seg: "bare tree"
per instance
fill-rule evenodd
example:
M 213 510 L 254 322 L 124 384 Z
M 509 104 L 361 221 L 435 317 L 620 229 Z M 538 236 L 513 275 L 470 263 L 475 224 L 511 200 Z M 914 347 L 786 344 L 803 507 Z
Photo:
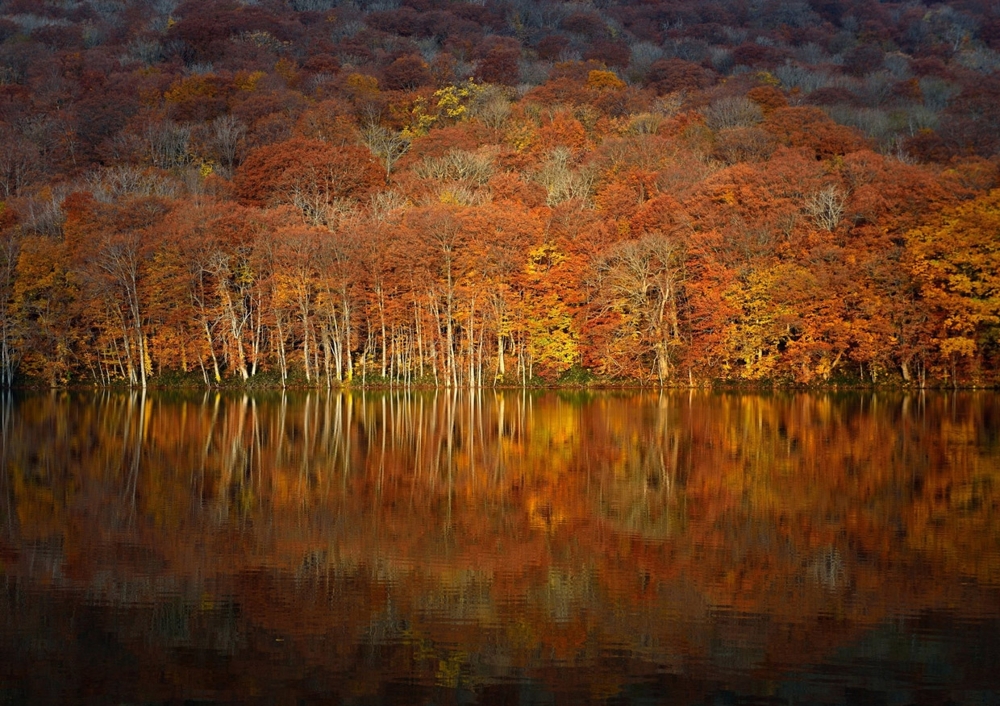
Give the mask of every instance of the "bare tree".
M 108 303 L 118 314 L 125 340 L 128 355 L 130 376 L 133 383 L 138 381 L 144 390 L 147 385 L 149 357 L 146 345 L 143 313 L 139 292 L 139 285 L 143 246 L 141 234 L 132 231 L 107 234 L 101 243 L 96 255 L 96 265 L 106 276 L 103 289 Z
M 32 144 L 12 133 L 0 136 L 0 195 L 7 198 L 17 195 L 38 173 L 38 166 L 40 162 L 37 148 Z
M 63 185 L 58 185 L 50 189 L 44 190 L 39 194 L 26 200 L 22 205 L 23 227 L 26 231 L 55 237 L 61 235 L 65 219 L 65 215 L 62 209 L 63 202 L 69 191 L 70 187 Z
M 490 150 L 469 151 L 465 150 L 452 150 L 442 157 L 426 157 L 414 169 L 415 173 L 422 178 L 444 180 L 468 181 L 478 185 L 484 185 L 494 175 L 494 152 Z
M 570 151 L 564 147 L 556 147 L 550 154 L 548 159 L 535 175 L 535 179 L 545 188 L 548 194 L 547 202 L 550 206 L 559 204 L 572 199 L 578 199 L 585 200 L 590 198 L 594 184 L 594 173 L 586 168 L 572 169 L 572 159 Z
M 469 106 L 469 116 L 477 119 L 485 125 L 493 129 L 499 129 L 503 127 L 511 113 L 510 96 L 511 92 L 509 88 L 493 84 L 488 84 L 479 91 Z
M 228 114 L 217 117 L 212 123 L 210 129 L 210 144 L 220 164 L 230 173 L 239 163 L 239 152 L 246 134 L 246 126 L 234 116 Z
M 191 137 L 191 128 L 171 121 L 156 122 L 147 125 L 142 135 L 147 158 L 155 166 L 166 169 L 185 164 L 190 158 L 189 148 Z
M 705 110 L 705 117 L 707 126 L 714 131 L 725 129 L 753 127 L 763 121 L 763 113 L 759 104 L 743 96 L 722 98 L 715 101 Z
M 384 223 L 394 214 L 399 214 L 411 204 L 404 195 L 394 190 L 378 191 L 370 197 L 368 205 L 369 216 L 372 221 L 380 223 Z
M 826 230 L 833 231 L 842 219 L 845 208 L 845 194 L 839 186 L 831 184 L 825 187 L 808 198 L 805 203 L 805 208 L 817 227 Z
M 9 229 L 0 236 L 0 387 L 9 388 L 12 384 L 19 357 L 17 342 L 17 321 L 13 318 L 10 304 L 13 298 L 16 267 L 20 249 L 20 232 L 16 229 Z
M 678 311 L 679 290 L 683 280 L 682 251 L 674 241 L 659 233 L 652 233 L 636 241 L 625 241 L 611 248 L 596 264 L 597 287 L 605 308 L 618 313 L 645 350 L 653 354 L 655 370 L 661 384 L 669 380 L 673 372 L 673 352 L 681 342 Z
M 362 139 L 371 152 L 379 158 L 385 168 L 387 182 L 393 168 L 400 158 L 409 150 L 410 140 L 400 132 L 393 131 L 375 123 L 370 123 L 362 130 Z
M 119 165 L 88 173 L 86 180 L 95 198 L 104 203 L 112 203 L 129 197 L 148 197 L 152 196 L 174 198 L 178 192 L 178 185 L 154 170 L 144 169 L 129 165 Z

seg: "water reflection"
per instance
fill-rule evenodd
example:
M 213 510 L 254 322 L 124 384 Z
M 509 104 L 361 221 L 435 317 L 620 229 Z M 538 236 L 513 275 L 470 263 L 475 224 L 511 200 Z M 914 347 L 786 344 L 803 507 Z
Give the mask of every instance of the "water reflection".
M 956 699 L 998 692 L 1000 666 L 990 647 L 1000 611 L 1000 398 L 993 395 L 721 395 L 706 393 L 354 393 L 332 394 L 55 394 L 0 399 L 2 624 L 0 700 L 215 700 L 487 701 L 494 697 L 640 700 L 670 690 L 698 702 L 724 691 L 785 701 L 837 702 L 868 688 L 890 701 L 916 690 L 936 689 Z M 909 639 L 910 652 L 892 646 Z

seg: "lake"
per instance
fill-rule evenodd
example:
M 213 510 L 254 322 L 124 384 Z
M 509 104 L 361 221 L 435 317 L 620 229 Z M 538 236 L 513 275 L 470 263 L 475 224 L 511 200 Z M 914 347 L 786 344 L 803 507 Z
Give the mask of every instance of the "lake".
M 366 393 L 51 393 L 0 397 L 0 703 L 131 703 L 560 704 L 564 703 L 873 704 L 1000 703 L 1000 396 L 990 393 L 934 393 L 492 392 Z

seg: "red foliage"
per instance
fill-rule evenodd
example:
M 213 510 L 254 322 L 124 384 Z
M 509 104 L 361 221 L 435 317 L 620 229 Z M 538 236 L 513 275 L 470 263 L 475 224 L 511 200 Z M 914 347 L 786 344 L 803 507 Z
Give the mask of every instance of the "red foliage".
M 323 53 L 311 56 L 303 63 L 302 68 L 305 71 L 318 74 L 335 74 L 339 72 L 340 68 L 340 63 L 333 55 Z
M 390 90 L 412 90 L 422 86 L 431 85 L 433 81 L 429 66 L 418 54 L 407 54 L 395 59 L 383 72 L 384 86 Z
M 594 42 L 584 54 L 584 59 L 597 61 L 611 67 L 623 69 L 628 66 L 631 58 L 631 52 L 627 44 L 622 41 L 613 41 L 602 40 Z
M 828 86 L 816 90 L 808 94 L 805 100 L 812 105 L 856 105 L 858 101 L 857 97 L 847 89 L 843 87 Z
M 523 180 L 513 173 L 503 172 L 492 177 L 488 183 L 488 187 L 493 198 L 494 202 L 517 205 L 532 209 L 544 206 L 547 194 L 544 188 L 535 182 Z
M 637 236 L 648 233 L 660 232 L 666 235 L 675 235 L 683 232 L 687 226 L 688 218 L 682 206 L 671 196 L 667 194 L 660 194 L 644 202 L 640 207 L 636 209 L 631 219 L 631 231 Z
M 564 35 L 547 35 L 538 41 L 535 48 L 539 58 L 548 61 L 556 61 L 560 59 L 563 52 L 568 49 L 570 42 Z
M 787 100 L 782 92 L 773 86 L 765 85 L 752 87 L 747 93 L 747 97 L 760 105 L 765 115 L 778 108 L 782 108 L 787 106 Z
M 381 11 L 369 13 L 366 18 L 366 24 L 374 29 L 406 37 L 414 35 L 418 30 L 420 16 L 418 12 L 410 7 L 404 6 L 393 10 Z
M 301 32 L 301 27 L 290 21 L 285 21 L 259 7 L 242 5 L 226 0 L 207 2 L 189 0 L 180 5 L 175 12 L 182 17 L 168 29 L 168 36 L 172 39 L 181 41 L 192 50 L 198 60 L 209 61 L 223 58 L 232 48 L 231 37 L 259 33 L 260 39 L 264 39 L 264 33 L 278 41 L 293 41 Z
M 812 151 L 818 160 L 838 155 L 843 155 L 861 149 L 865 146 L 865 141 L 859 134 L 849 128 L 836 124 L 820 109 L 813 107 L 787 107 L 773 111 L 762 124 L 763 128 L 775 136 L 785 145 Z
M 740 65 L 771 68 L 781 64 L 788 58 L 788 52 L 774 47 L 753 43 L 744 43 L 734 48 L 731 53 L 732 59 L 735 64 Z
M 660 59 L 652 63 L 646 75 L 646 85 L 661 95 L 684 90 L 690 91 L 703 89 L 711 85 L 714 81 L 713 73 L 709 70 L 694 63 L 674 58 L 676 59 Z
M 939 131 L 944 138 L 953 143 L 952 155 L 975 155 L 986 157 L 1000 152 L 1000 115 L 996 107 L 1000 101 L 1000 78 L 992 75 L 987 77 L 977 77 L 963 88 L 962 92 L 951 101 Z
M 236 174 L 235 183 L 237 195 L 244 203 L 261 206 L 293 202 L 298 193 L 304 191 L 309 195 L 321 195 L 329 204 L 337 199 L 362 197 L 383 181 L 383 172 L 366 149 L 352 146 L 333 147 L 322 142 L 297 138 L 284 142 L 259 148 L 250 153 Z
M 575 12 L 564 18 L 560 25 L 562 29 L 579 34 L 583 35 L 589 38 L 593 39 L 603 36 L 606 32 L 605 24 L 601 17 L 595 13 L 581 12 Z
M 861 77 L 874 72 L 882 68 L 885 53 L 880 47 L 874 44 L 859 44 L 846 54 L 844 58 L 844 70 L 853 76 Z
M 519 69 L 518 62 L 520 55 L 520 50 L 505 46 L 497 46 L 490 50 L 477 64 L 474 75 L 476 79 L 482 82 L 504 85 L 517 85 L 519 78 Z

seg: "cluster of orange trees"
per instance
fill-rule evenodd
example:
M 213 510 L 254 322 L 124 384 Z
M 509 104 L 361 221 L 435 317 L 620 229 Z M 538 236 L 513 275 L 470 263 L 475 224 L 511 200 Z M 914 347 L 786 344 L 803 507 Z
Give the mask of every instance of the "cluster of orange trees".
M 86 18 L 61 18 L 27 31 L 23 13 L 4 21 L 0 127 L 5 149 L 0 171 L 0 368 L 4 384 L 131 383 L 185 379 L 331 386 L 356 381 L 471 386 L 591 379 L 695 385 L 716 381 L 994 384 L 1000 352 L 1000 264 L 997 168 L 987 139 L 989 115 L 959 80 L 985 68 L 967 68 L 975 37 L 968 32 L 945 59 L 885 51 L 890 39 L 865 44 L 862 30 L 838 56 L 846 74 L 807 88 L 801 62 L 775 60 L 777 29 L 758 28 L 759 42 L 727 48 L 728 68 L 679 58 L 679 39 L 662 38 L 659 57 L 639 73 L 639 50 L 609 40 L 577 13 L 562 12 L 561 34 L 483 38 L 464 55 L 453 43 L 424 47 L 415 17 L 439 17 L 420 4 L 357 16 L 214 3 L 199 11 L 188 2 L 157 29 L 129 16 L 133 33 L 86 42 Z M 881 117 L 908 121 L 910 137 L 859 129 L 861 108 L 837 112 L 827 103 L 869 96 L 876 75 L 885 79 Z M 313 46 L 321 18 L 340 44 Z M 121 97 L 119 112 L 90 106 L 92 96 Z M 487 4 L 482 24 L 517 18 Z M 283 38 L 279 17 L 293 18 L 304 34 Z M 84 27 L 80 47 L 58 27 Z M 940 115 L 923 114 L 942 91 Z M 953 83 L 929 80 L 947 68 Z M 786 32 L 781 42 L 813 46 Z M 375 45 L 370 67 L 358 56 Z

